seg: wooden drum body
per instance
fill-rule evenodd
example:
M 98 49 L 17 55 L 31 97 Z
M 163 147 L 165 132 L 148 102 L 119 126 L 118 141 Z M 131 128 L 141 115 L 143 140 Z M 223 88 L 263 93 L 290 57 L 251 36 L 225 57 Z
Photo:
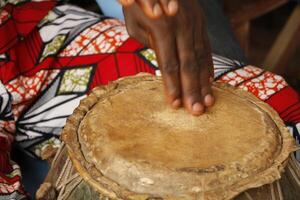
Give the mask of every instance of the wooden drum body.
M 67 154 L 67 150 L 65 144 L 57 154 L 45 182 L 39 191 L 39 199 L 50 200 L 105 200 L 109 199 L 102 195 L 94 189 L 81 177 L 73 166 L 71 161 Z M 250 189 L 237 196 L 235 200 L 300 200 L 300 166 L 297 160 L 296 160 L 292 154 L 280 180 L 274 182 L 257 188 Z
M 216 84 L 212 87 L 217 100 L 215 106 L 207 110 L 206 114 L 199 117 L 194 117 L 188 114 L 184 109 L 174 110 L 165 105 L 161 79 L 146 74 L 134 77 L 121 79 L 105 87 L 100 87 L 96 89 L 85 99 L 69 118 L 62 135 L 65 145 L 57 155 L 52 165 L 52 169 L 45 183 L 39 191 L 37 197 L 41 199 L 47 194 L 48 198 L 69 199 L 113 199 L 148 200 L 152 199 L 167 200 L 192 200 L 259 199 L 299 199 L 300 183 L 300 173 L 299 166 L 293 156 L 289 157 L 290 153 L 296 149 L 294 140 L 278 115 L 273 109 L 250 94 L 226 85 Z

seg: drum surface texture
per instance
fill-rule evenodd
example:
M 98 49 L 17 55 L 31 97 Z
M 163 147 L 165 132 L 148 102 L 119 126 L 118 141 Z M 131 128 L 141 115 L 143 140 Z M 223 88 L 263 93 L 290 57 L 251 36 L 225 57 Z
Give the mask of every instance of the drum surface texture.
M 101 198 L 142 200 L 159 199 L 174 200 L 203 199 L 207 200 L 230 199 L 249 189 L 261 187 L 261 193 L 266 194 L 263 190 L 270 190 L 270 196 L 275 198 L 284 196 L 279 179 L 297 180 L 298 171 L 288 172 L 281 176 L 287 164 L 290 153 L 295 150 L 295 142 L 277 113 L 267 105 L 248 93 L 228 86 L 215 83 L 213 87 L 213 91 L 216 98 L 216 104 L 199 117 L 192 116 L 183 109 L 175 110 L 166 105 L 163 89 L 163 83 L 161 79 L 150 75 L 140 75 L 133 77 L 123 78 L 104 87 L 98 87 L 85 99 L 69 118 L 62 135 L 70 159 L 78 174 L 88 185 L 80 185 L 86 191 L 87 187 L 97 193 L 101 194 Z M 241 199 L 256 199 L 255 192 L 250 191 L 237 197 Z M 260 186 L 273 183 L 271 188 L 264 188 Z

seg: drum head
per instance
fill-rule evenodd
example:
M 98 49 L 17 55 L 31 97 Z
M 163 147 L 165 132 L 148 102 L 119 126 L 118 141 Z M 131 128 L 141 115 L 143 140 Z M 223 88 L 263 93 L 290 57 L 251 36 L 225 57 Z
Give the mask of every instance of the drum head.
M 145 199 L 149 198 L 174 199 L 228 199 L 247 189 L 269 183 L 279 178 L 290 152 L 294 150 L 294 142 L 278 115 L 267 105 L 248 93 L 224 85 L 214 84 L 213 89 L 216 100 L 215 106 L 207 110 L 205 114 L 198 117 L 191 116 L 184 109 L 174 110 L 167 105 L 164 97 L 162 80 L 148 75 L 143 75 L 122 79 L 105 87 L 96 88 L 91 95 L 83 101 L 79 107 L 70 118 L 64 130 L 63 137 L 68 147 L 69 154 L 80 174 L 98 190 L 113 199 Z

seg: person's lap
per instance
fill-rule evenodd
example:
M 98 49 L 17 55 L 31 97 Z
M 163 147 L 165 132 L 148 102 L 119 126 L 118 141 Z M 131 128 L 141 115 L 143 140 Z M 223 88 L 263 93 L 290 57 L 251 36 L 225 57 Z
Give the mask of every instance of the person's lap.
M 22 151 L 16 148 L 14 148 L 12 153 L 12 160 L 13 160 L 18 163 L 21 169 L 23 181 L 23 183 L 27 192 L 28 192 L 33 196 L 34 196 L 36 191 L 40 185 L 41 185 L 44 180 L 44 179 L 47 174 L 49 169 L 49 165 L 47 161 L 42 160 L 35 158 L 32 157 L 26 154 Z

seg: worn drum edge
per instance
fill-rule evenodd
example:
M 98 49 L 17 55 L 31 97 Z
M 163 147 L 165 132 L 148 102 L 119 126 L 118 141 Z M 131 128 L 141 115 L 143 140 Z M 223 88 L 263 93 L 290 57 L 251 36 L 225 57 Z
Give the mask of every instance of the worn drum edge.
M 155 199 L 162 199 L 161 197 L 157 198 L 147 194 L 137 194 L 126 189 L 101 174 L 93 165 L 87 161 L 82 153 L 77 133 L 80 123 L 91 108 L 101 99 L 105 98 L 107 93 L 113 90 L 129 84 L 129 83 L 134 86 L 141 81 L 162 81 L 160 77 L 156 77 L 148 74 L 141 74 L 137 76 L 122 78 L 117 81 L 113 82 L 106 86 L 101 86 L 94 89 L 89 96 L 81 101 L 79 106 L 74 111 L 72 115 L 68 119 L 65 127 L 62 133 L 62 138 L 66 145 L 69 156 L 73 163 L 75 168 L 84 179 L 88 183 L 96 190 L 103 195 L 115 200 L 128 199 L 136 200 Z M 277 126 L 281 134 L 281 151 L 274 161 L 273 165 L 269 168 L 253 177 L 248 177 L 241 180 L 237 186 L 233 184 L 231 189 L 225 192 L 222 199 L 230 199 L 248 189 L 259 187 L 263 185 L 271 183 L 276 180 L 280 179 L 280 175 L 287 163 L 290 153 L 296 150 L 295 142 L 289 131 L 285 126 L 282 120 L 273 108 L 268 105 L 257 98 L 252 94 L 225 84 L 219 83 L 214 83 L 215 87 L 220 87 L 235 94 L 246 98 L 269 114 L 269 115 Z M 213 192 L 206 191 L 204 195 L 206 199 L 215 199 L 213 196 Z M 171 196 L 163 198 L 167 200 L 176 200 L 176 198 Z

